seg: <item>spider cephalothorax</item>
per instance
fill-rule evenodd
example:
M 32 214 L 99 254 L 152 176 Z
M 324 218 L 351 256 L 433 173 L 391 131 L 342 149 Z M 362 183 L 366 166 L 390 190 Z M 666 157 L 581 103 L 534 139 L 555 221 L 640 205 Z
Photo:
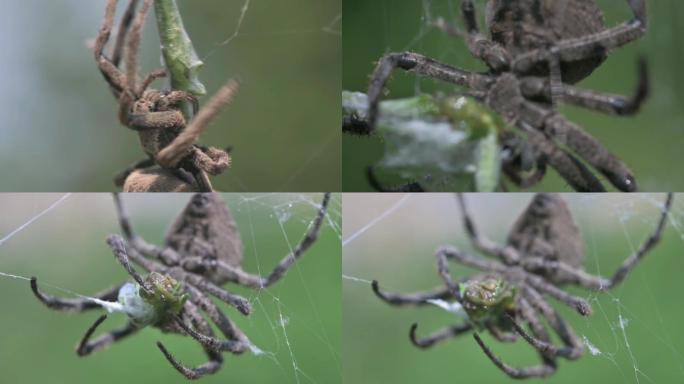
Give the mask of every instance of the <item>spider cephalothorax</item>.
M 558 194 L 537 194 L 514 225 L 505 246 L 498 245 L 478 232 L 466 208 L 463 197 L 458 195 L 465 229 L 474 247 L 481 252 L 498 260 L 470 256 L 453 246 L 442 247 L 436 252 L 438 273 L 447 287 L 427 292 L 400 294 L 381 291 L 377 281 L 373 281 L 372 289 L 379 298 L 393 305 L 425 305 L 440 300 L 451 300 L 450 308 L 457 304 L 458 312 L 465 315 L 467 322 L 445 328 L 423 338 L 416 337 L 417 324 L 413 324 L 409 333 L 412 343 L 419 348 L 428 348 L 435 344 L 471 331 L 477 343 L 496 366 L 513 378 L 543 377 L 553 374 L 557 368 L 556 358 L 577 359 L 583 354 L 583 343 L 547 301 L 547 295 L 573 308 L 583 316 L 591 315 L 592 308 L 585 299 L 570 294 L 559 288 L 566 283 L 597 291 L 606 291 L 618 285 L 637 264 L 660 240 L 673 200 L 672 194 L 668 194 L 655 228 L 648 238 L 617 270 L 610 279 L 592 275 L 583 270 L 583 245 L 579 232 L 565 203 Z M 504 342 L 515 341 L 519 335 L 539 352 L 542 364 L 530 367 L 516 368 L 505 363 L 494 354 L 479 336 L 478 331 L 487 331 L 497 340 Z M 455 282 L 450 276 L 448 264 L 450 260 L 486 272 Z M 542 319 L 546 321 L 562 342 L 561 346 L 554 345 Z M 522 328 L 521 322 L 527 322 L 529 332 Z
M 155 80 L 167 75 L 165 69 L 158 69 L 146 75 L 142 80 L 138 79 L 137 70 L 137 58 L 144 22 L 152 4 L 152 0 L 144 0 L 140 10 L 136 15 L 136 10 L 139 0 L 130 0 L 126 12 L 122 20 L 111 57 L 103 52 L 111 34 L 118 0 L 108 0 L 105 17 L 95 43 L 95 59 L 114 96 L 119 100 L 119 121 L 125 126 L 138 131 L 143 150 L 149 157 L 129 167 L 116 176 L 115 183 L 122 187 L 126 179 L 133 171 L 158 165 L 174 172 L 177 178 L 195 186 L 201 191 L 208 192 L 213 191 L 207 175 L 218 175 L 230 166 L 230 157 L 227 152 L 213 147 L 206 147 L 195 144 L 196 139 L 219 111 L 230 103 L 238 88 L 238 83 L 232 80 L 222 87 L 203 108 L 199 109 L 197 99 L 191 93 L 178 90 L 160 91 L 148 88 Z M 182 103 L 191 103 L 193 107 L 193 119 L 187 122 L 182 110 Z M 125 57 L 125 72 L 119 68 L 120 62 Z
M 115 256 L 134 280 L 114 287 L 93 298 L 66 299 L 49 296 L 39 291 L 36 277 L 31 279 L 31 288 L 38 299 L 52 309 L 78 312 L 104 307 L 126 313 L 130 320 L 124 328 L 112 331 L 91 340 L 91 336 L 107 316 L 103 315 L 90 327 L 77 347 L 77 354 L 84 357 L 150 325 L 167 332 L 188 335 L 199 342 L 209 358 L 208 362 L 195 368 L 187 368 L 175 359 L 160 342 L 156 344 L 171 364 L 188 379 L 196 379 L 219 370 L 223 361 L 222 352 L 240 354 L 253 347 L 248 338 L 210 299 L 210 295 L 223 301 L 245 315 L 249 315 L 253 308 L 248 300 L 219 286 L 229 281 L 253 289 L 266 288 L 282 278 L 287 271 L 316 240 L 327 211 L 330 194 L 326 194 L 304 238 L 266 277 L 245 272 L 241 266 L 243 248 L 235 222 L 225 204 L 218 194 L 198 194 L 193 196 L 183 212 L 178 217 L 168 232 L 164 247 L 159 247 L 148 243 L 134 233 L 119 197 L 115 198 L 120 224 L 125 240 L 117 235 L 108 236 L 107 242 Z M 226 339 L 217 339 L 206 317 L 217 327 Z M 130 261 L 149 273 L 144 277 L 140 276 Z
M 373 132 L 378 117 L 379 105 L 386 84 L 393 71 L 398 68 L 423 76 L 468 88 L 466 94 L 487 105 L 504 118 L 511 127 L 498 134 L 502 152 L 502 170 L 509 180 L 523 188 L 536 184 L 544 175 L 548 164 L 552 167 L 577 191 L 604 191 L 603 185 L 584 163 L 594 168 L 620 191 L 635 191 L 637 187 L 633 174 L 624 163 L 578 126 L 556 111 L 555 105 L 561 101 L 613 115 L 631 115 L 638 111 L 648 93 L 648 80 L 645 60 L 640 60 L 638 85 L 633 97 L 625 97 L 580 89 L 571 85 L 586 77 L 604 61 L 609 51 L 641 37 L 646 32 L 646 13 L 645 0 L 628 0 L 635 18 L 612 28 L 605 28 L 602 13 L 593 0 L 491 0 L 487 2 L 486 19 L 490 37 L 480 34 L 473 0 L 461 0 L 461 12 L 466 31 L 461 31 L 441 20 L 434 24 L 445 32 L 463 37 L 471 54 L 485 63 L 489 70 L 482 73 L 466 71 L 413 52 L 388 53 L 380 59 L 372 75 L 368 93 L 369 106 L 367 124 L 347 130 L 356 133 L 369 134 Z M 422 190 L 419 180 L 413 184 L 396 188 L 379 188 L 385 190 Z M 371 185 L 382 186 L 370 172 Z

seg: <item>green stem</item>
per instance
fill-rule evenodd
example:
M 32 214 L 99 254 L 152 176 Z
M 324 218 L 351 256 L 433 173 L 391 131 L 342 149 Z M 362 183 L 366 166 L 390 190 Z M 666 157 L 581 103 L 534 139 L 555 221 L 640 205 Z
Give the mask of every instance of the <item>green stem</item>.
M 195 51 L 191 40 L 184 27 L 181 15 L 175 0 L 155 0 L 155 11 L 160 38 L 162 55 L 169 75 L 172 89 L 186 91 L 196 96 L 202 96 L 206 94 L 206 90 L 198 77 L 199 70 L 203 64 Z

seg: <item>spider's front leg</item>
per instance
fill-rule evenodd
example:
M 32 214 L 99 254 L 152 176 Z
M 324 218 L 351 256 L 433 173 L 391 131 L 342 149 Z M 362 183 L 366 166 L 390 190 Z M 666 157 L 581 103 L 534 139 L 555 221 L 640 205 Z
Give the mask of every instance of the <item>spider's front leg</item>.
M 36 277 L 31 277 L 30 284 L 32 291 L 38 300 L 51 309 L 63 311 L 73 311 L 80 312 L 95 309 L 99 309 L 102 307 L 90 299 L 82 298 L 70 299 L 51 296 L 40 291 Z M 99 293 L 94 296 L 96 298 L 105 301 L 117 301 L 119 290 L 123 284 L 121 284 Z
M 105 79 L 109 84 L 115 97 L 119 97 L 126 84 L 125 76 L 118 68 L 118 61 L 115 63 L 106 56 L 103 51 L 110 37 L 112 30 L 118 0 L 108 0 L 103 21 L 95 41 L 94 50 L 94 57 L 100 71 Z M 129 28 L 120 31 L 120 35 L 123 40 Z M 120 60 L 121 54 L 121 50 L 114 50 L 117 55 L 117 60 Z M 132 0 L 129 9 L 130 12 L 131 6 L 135 7 Z
M 387 292 L 380 289 L 379 284 L 377 280 L 373 280 L 371 286 L 373 291 L 376 296 L 388 304 L 396 306 L 415 305 L 425 305 L 429 304 L 429 300 L 434 300 L 438 299 L 445 300 L 451 298 L 451 295 L 448 289 L 441 287 L 431 291 L 410 293 L 407 294 L 403 293 L 399 293 Z
M 501 246 L 480 233 L 467 207 L 464 195 L 465 194 L 459 193 L 456 196 L 462 217 L 463 225 L 472 245 L 478 250 L 487 255 L 494 256 L 500 259 L 503 263 L 508 264 L 517 263 L 521 258 L 517 250 L 510 246 Z
M 367 134 L 372 134 L 378 119 L 379 106 L 387 81 L 395 69 L 399 68 L 419 75 L 466 87 L 475 90 L 484 90 L 491 81 L 490 76 L 465 71 L 449 65 L 441 63 L 425 56 L 411 52 L 402 52 L 400 53 L 390 53 L 383 56 L 379 61 L 372 75 L 368 92 L 368 130 Z

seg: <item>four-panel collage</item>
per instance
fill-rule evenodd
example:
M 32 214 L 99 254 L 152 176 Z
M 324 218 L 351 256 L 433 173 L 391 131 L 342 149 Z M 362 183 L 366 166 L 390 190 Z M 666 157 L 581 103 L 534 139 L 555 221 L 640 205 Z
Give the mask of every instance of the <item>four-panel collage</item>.
M 683 5 L 673 0 L 60 0 L 8 2 L 0 16 L 0 42 L 3 54 L 0 150 L 0 383 L 184 383 L 197 380 L 206 383 L 507 383 L 525 381 L 540 383 L 684 383 L 684 306 L 678 290 L 684 259 L 684 174 L 675 167 L 684 160 L 684 94 Z

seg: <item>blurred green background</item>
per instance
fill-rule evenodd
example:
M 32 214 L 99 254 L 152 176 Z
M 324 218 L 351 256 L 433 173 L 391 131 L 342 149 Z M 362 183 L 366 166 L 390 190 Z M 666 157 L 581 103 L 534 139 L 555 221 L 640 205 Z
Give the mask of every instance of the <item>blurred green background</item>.
M 456 201 L 451 194 L 416 194 L 403 201 L 404 195 L 344 194 L 343 263 L 343 337 L 344 379 L 350 383 L 505 383 L 513 381 L 492 364 L 469 334 L 453 339 L 427 350 L 420 350 L 411 344 L 408 336 L 410 324 L 418 322 L 418 335 L 425 335 L 439 328 L 463 321 L 437 307 L 403 308 L 388 306 L 373 294 L 369 283 L 352 279 L 370 280 L 377 279 L 385 290 L 408 293 L 440 286 L 434 254 L 438 246 L 450 244 L 475 255 L 465 235 Z M 684 195 L 678 195 L 662 241 L 614 291 L 598 294 L 572 287 L 566 290 L 590 300 L 594 310 L 593 316 L 583 318 L 570 308 L 550 298 L 550 303 L 574 329 L 580 338 L 584 337 L 603 354 L 594 356 L 587 351 L 578 361 L 559 360 L 559 370 L 543 383 L 671 383 L 684 381 L 684 331 L 681 327 L 684 313 L 679 285 L 684 264 L 684 248 L 681 225 L 684 211 Z M 585 265 L 587 272 L 610 275 L 653 230 L 665 195 L 564 195 L 584 238 L 586 254 Z M 504 243 L 509 228 L 531 199 L 531 194 L 480 194 L 467 196 L 468 206 L 480 230 L 499 243 Z M 539 359 L 533 348 L 521 340 L 512 344 L 501 344 L 485 333 L 482 338 L 504 361 L 514 366 L 526 366 L 539 363 Z M 472 271 L 458 264 L 450 263 L 451 274 L 456 278 L 470 275 Z M 397 209 L 349 242 L 350 237 L 396 205 Z M 619 326 L 620 315 L 625 321 L 624 335 Z
M 683 36 L 684 26 L 680 15 L 684 14 L 684 4 L 680 1 L 652 1 L 648 1 L 650 26 L 646 37 L 612 53 L 609 59 L 588 78 L 578 85 L 584 88 L 630 95 L 636 81 L 636 59 L 642 53 L 648 60 L 652 82 L 652 94 L 642 111 L 635 117 L 625 118 L 613 117 L 574 107 L 562 106 L 562 112 L 572 120 L 582 126 L 629 166 L 635 174 L 642 191 L 679 191 L 684 189 L 684 176 L 665 165 L 684 162 L 684 152 L 681 148 L 684 137 L 684 111 L 681 107 L 684 96 L 684 74 L 680 71 L 684 64 Z M 422 0 L 403 1 L 381 0 L 343 0 L 343 52 L 343 90 L 366 92 L 374 64 L 384 53 L 408 50 L 415 51 L 452 65 L 471 70 L 485 70 L 484 66 L 470 55 L 460 39 L 450 37 L 426 26 L 426 15 L 430 14 L 433 19 L 441 16 L 462 26 L 459 14 L 460 1 L 454 0 Z M 344 135 L 343 140 L 343 185 L 345 191 L 370 191 L 364 176 L 364 168 L 380 160 L 384 144 L 377 138 L 368 139 Z M 448 94 L 459 92 L 460 88 L 426 79 L 422 80 L 398 70 L 391 81 L 386 98 L 402 98 L 421 92 L 433 93 L 439 91 Z M 625 0 L 596 0 L 606 16 L 606 25 L 612 26 L 631 18 L 629 6 Z M 534 190 L 569 191 L 570 187 L 552 171 Z M 485 0 L 475 1 L 479 14 L 483 16 Z M 387 176 L 382 180 L 399 181 Z
M 339 122 L 341 55 L 341 0 L 293 0 L 286 2 L 251 0 L 237 37 L 222 45 L 237 29 L 241 9 L 247 0 L 178 0 L 184 22 L 199 55 L 206 63 L 199 75 L 210 96 L 231 77 L 240 80 L 242 85 L 234 103 L 220 115 L 201 137 L 201 143 L 220 147 L 233 146 L 233 167 L 213 181 L 217 189 L 227 191 L 306 191 L 339 190 L 340 152 Z M 88 44 L 96 35 L 104 14 L 105 1 L 62 0 L 56 1 L 29 0 L 6 3 L 0 16 L 0 47 L 3 53 L 3 69 L 0 73 L 0 82 L 5 90 L 0 96 L 0 115 L 4 117 L 0 135 L 0 191 L 113 191 L 112 175 L 144 156 L 136 133 L 119 125 L 117 118 L 117 105 L 96 67 Z M 160 67 L 160 53 L 155 21 L 151 14 L 147 21 L 140 62 L 141 73 Z M 153 87 L 165 88 L 167 84 L 160 80 Z M 126 1 L 121 1 L 118 16 L 122 14 Z
M 340 338 L 341 321 L 340 246 L 340 195 L 334 195 L 320 238 L 279 283 L 260 293 L 228 283 L 225 288 L 251 299 L 254 311 L 248 318 L 214 299 L 260 349 L 273 354 L 258 357 L 248 353 L 241 356 L 225 355 L 224 367 L 217 374 L 203 378 L 202 383 L 236 382 L 287 383 L 309 382 L 336 383 L 341 381 Z M 80 358 L 75 354 L 75 346 L 87 329 L 105 311 L 97 310 L 86 313 L 67 313 L 50 310 L 35 299 L 29 288 L 29 282 L 0 276 L 0 370 L 3 383 L 129 383 L 148 382 L 181 383 L 188 382 L 167 362 L 154 343 L 161 340 L 184 364 L 193 366 L 207 361 L 199 344 L 189 338 L 163 334 L 158 329 L 148 328 L 91 356 Z M 37 277 L 42 281 L 83 294 L 91 295 L 129 278 L 105 244 L 105 237 L 112 233 L 120 233 L 111 197 L 107 194 L 73 195 L 0 246 L 0 272 Z M 226 194 L 225 199 L 237 222 L 245 248 L 244 266 L 245 271 L 267 273 L 290 250 L 302 237 L 323 195 L 248 195 Z M 161 244 L 167 226 L 188 200 L 189 195 L 131 195 L 123 197 L 135 229 L 150 242 Z M 55 194 L 27 195 L 2 194 L 0 203 L 3 219 L 0 225 L 0 239 L 61 197 Z M 123 326 L 127 320 L 123 314 L 112 314 L 96 334 Z M 57 295 L 66 295 L 44 285 L 46 292 Z M 286 339 L 280 322 L 281 314 L 285 325 Z M 299 371 L 295 375 L 291 352 Z

